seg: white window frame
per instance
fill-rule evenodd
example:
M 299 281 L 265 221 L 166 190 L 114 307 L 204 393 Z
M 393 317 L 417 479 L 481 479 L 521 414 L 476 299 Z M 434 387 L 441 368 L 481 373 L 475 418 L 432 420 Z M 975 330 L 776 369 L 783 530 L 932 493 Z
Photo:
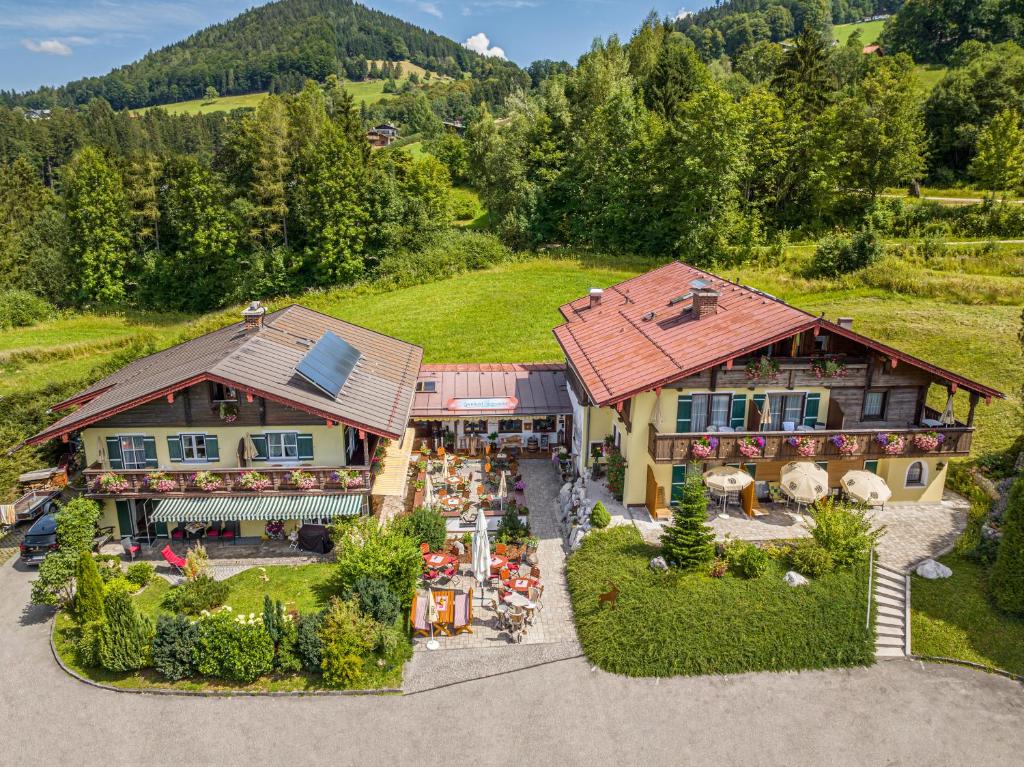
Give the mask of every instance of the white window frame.
M 182 453 L 182 462 L 187 463 L 208 463 L 206 444 L 206 433 L 183 433 L 178 435 L 181 443 Z M 199 456 L 200 439 L 201 441 L 202 457 Z M 193 452 L 193 457 L 189 457 L 190 448 Z
M 922 488 L 927 486 L 928 482 L 928 464 L 924 461 L 916 460 L 908 464 L 905 476 L 905 488 Z M 921 465 L 921 475 L 919 482 L 910 482 L 910 469 L 916 464 Z
M 128 434 L 118 434 L 117 437 L 121 452 L 122 467 L 126 470 L 138 470 L 146 468 L 145 444 L 144 440 L 147 435 L 139 433 L 132 433 Z M 126 458 L 127 452 L 123 443 L 124 439 L 130 439 L 134 442 L 131 451 L 134 454 L 141 452 L 142 459 L 141 463 L 134 462 L 130 467 Z M 135 448 L 134 443 L 135 438 L 139 440 L 140 448 Z
M 268 460 L 273 461 L 298 462 L 298 451 L 297 442 L 298 432 L 294 431 L 274 431 L 265 433 L 267 440 L 267 450 Z M 294 455 L 290 456 L 286 455 L 285 437 L 291 436 L 294 449 Z M 273 451 L 272 437 L 280 437 L 281 451 L 282 455 L 275 455 Z

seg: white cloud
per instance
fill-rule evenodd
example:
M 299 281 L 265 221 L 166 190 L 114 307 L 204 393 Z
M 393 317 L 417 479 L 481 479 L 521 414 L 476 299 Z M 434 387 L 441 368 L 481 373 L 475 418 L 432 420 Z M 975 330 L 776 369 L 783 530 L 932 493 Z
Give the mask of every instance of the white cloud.
M 504 50 L 497 46 L 491 46 L 488 36 L 484 33 L 480 32 L 468 38 L 463 45 L 467 48 L 486 57 L 495 57 L 505 59 L 506 57 Z
M 439 18 L 443 18 L 443 13 L 439 7 L 433 2 L 417 2 L 416 6 L 420 11 Z
M 32 52 L 53 55 L 68 56 L 72 54 L 72 48 L 58 40 L 45 40 L 37 41 L 26 39 L 21 41 L 24 48 Z

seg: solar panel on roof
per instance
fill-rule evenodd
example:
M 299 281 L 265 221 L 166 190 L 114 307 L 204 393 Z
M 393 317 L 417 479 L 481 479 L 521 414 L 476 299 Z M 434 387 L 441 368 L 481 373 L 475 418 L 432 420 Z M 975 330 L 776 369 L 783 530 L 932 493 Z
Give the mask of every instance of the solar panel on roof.
M 323 335 L 304 356 L 295 369 L 298 374 L 332 398 L 337 397 L 361 356 L 359 351 L 331 331 L 326 331 Z

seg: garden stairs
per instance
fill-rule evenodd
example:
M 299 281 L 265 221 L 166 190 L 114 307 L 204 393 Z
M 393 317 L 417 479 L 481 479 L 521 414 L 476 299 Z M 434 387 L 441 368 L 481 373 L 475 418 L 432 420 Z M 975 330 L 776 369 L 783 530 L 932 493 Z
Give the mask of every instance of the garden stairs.
M 876 607 L 876 659 L 906 658 L 909 642 L 909 616 L 907 576 L 895 570 L 876 563 L 874 577 L 874 595 Z

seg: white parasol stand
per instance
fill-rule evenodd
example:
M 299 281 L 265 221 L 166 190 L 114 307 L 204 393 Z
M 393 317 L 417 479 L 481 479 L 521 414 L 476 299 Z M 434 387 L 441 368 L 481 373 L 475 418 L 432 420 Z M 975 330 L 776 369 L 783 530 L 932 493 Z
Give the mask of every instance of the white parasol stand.
M 481 606 L 483 605 L 484 591 L 484 585 L 490 577 L 490 547 L 486 516 L 481 508 L 477 513 L 476 526 L 473 534 L 472 549 L 472 574 L 478 583 L 481 597 Z
M 439 615 L 432 590 L 428 588 L 427 620 L 430 625 L 431 637 L 425 646 L 430 650 L 435 650 L 439 648 L 439 643 L 434 637 L 434 624 L 439 620 Z

